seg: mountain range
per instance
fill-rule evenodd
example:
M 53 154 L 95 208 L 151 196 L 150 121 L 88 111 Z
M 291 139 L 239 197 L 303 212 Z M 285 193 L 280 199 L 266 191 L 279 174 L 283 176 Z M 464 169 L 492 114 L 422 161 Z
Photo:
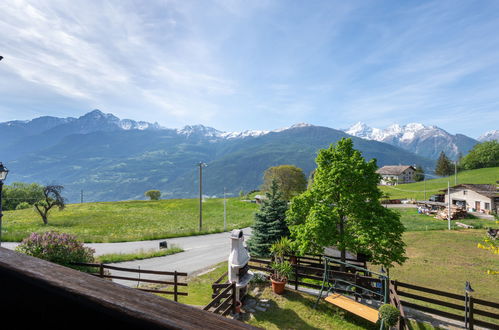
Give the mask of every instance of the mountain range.
M 94 110 L 78 118 L 41 117 L 28 121 L 13 121 L 0 123 L 0 159 L 10 170 L 8 181 L 37 182 L 43 184 L 62 184 L 65 188 L 65 195 L 70 202 L 78 202 L 83 191 L 84 201 L 101 201 L 143 199 L 145 190 L 161 189 L 163 198 L 176 198 L 195 197 L 198 193 L 198 163 L 203 162 L 209 165 L 203 169 L 203 192 L 207 195 L 222 195 L 225 186 L 227 193 L 237 194 L 242 190 L 246 192 L 260 187 L 265 169 L 275 165 L 292 164 L 302 168 L 307 176 L 315 167 L 315 158 L 318 150 L 326 147 L 344 137 L 350 137 L 366 159 L 376 158 L 379 166 L 394 164 L 419 164 L 429 171 L 433 170 L 435 153 L 429 155 L 419 152 L 413 153 L 409 146 L 420 146 L 422 142 L 404 143 L 409 135 L 397 133 L 391 138 L 373 129 L 357 130 L 350 129 L 345 131 L 307 124 L 298 124 L 290 127 L 268 131 L 223 132 L 203 125 L 186 126 L 180 129 L 166 128 L 157 124 L 118 118 L 113 115 Z M 461 135 L 453 140 L 458 151 L 464 154 L 478 141 Z M 415 133 L 420 142 L 425 140 Z M 410 128 L 400 127 L 408 132 Z M 421 131 L 413 127 L 413 131 Z
M 415 153 L 420 156 L 432 159 L 437 159 L 442 151 L 450 158 L 455 160 L 469 152 L 473 146 L 481 142 L 462 134 L 458 134 L 452 135 L 443 129 L 436 126 L 428 126 L 418 123 L 411 123 L 402 126 L 398 124 L 394 124 L 384 129 L 372 128 L 361 122 L 359 122 L 348 129 L 344 130 L 348 134 L 369 140 L 384 142 L 404 149 Z M 485 134 L 480 138 L 484 141 L 488 139 L 494 139 L 494 131 Z

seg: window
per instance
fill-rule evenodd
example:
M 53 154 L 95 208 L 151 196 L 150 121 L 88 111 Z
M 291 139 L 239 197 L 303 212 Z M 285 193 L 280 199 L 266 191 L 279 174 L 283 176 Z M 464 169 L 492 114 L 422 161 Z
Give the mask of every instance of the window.
M 490 203 L 485 202 L 484 205 L 485 203 L 485 208 L 486 210 L 490 210 Z
M 467 195 L 467 191 L 465 190 L 463 190 L 463 195 Z

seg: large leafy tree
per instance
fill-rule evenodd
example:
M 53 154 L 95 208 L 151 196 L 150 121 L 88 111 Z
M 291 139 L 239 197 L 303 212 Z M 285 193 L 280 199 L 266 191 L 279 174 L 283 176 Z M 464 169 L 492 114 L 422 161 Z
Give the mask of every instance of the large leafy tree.
M 10 185 L 5 185 L 2 194 L 3 210 L 13 210 L 17 208 L 19 204 L 23 203 L 27 204 L 32 205 L 37 201 L 43 198 L 43 186 L 35 183 L 29 183 L 15 182 Z
M 283 237 L 289 236 L 289 232 L 285 218 L 288 207 L 288 203 L 282 198 L 282 194 L 276 181 L 274 180 L 270 188 L 270 191 L 266 193 L 266 199 L 263 200 L 260 210 L 255 215 L 255 222 L 252 228 L 252 233 L 251 237 L 248 241 L 248 247 L 251 254 L 255 256 L 266 256 L 270 255 L 270 249 L 273 243 L 277 242 Z
M 402 239 L 404 228 L 397 213 L 382 206 L 380 200 L 382 193 L 378 187 L 380 177 L 376 172 L 377 168 L 376 159 L 366 162 L 359 151 L 355 150 L 351 139 L 342 139 L 336 145 L 332 145 L 327 149 L 320 150 L 316 160 L 317 166 L 313 183 L 306 192 L 294 198 L 287 213 L 287 219 L 295 249 L 302 253 L 322 253 L 325 247 L 334 246 L 340 250 L 342 261 L 346 260 L 346 251 L 368 254 L 372 263 L 390 267 L 395 263 L 402 264 L 405 260 L 405 245 Z
M 262 190 L 267 191 L 271 191 L 272 182 L 275 180 L 279 186 L 279 188 L 282 193 L 282 198 L 286 200 L 290 200 L 294 196 L 299 194 L 306 190 L 307 184 L 307 180 L 303 170 L 293 165 L 281 165 L 279 166 L 271 167 L 267 169 L 264 173 L 264 178 L 262 186 Z
M 443 151 L 440 154 L 436 164 L 435 173 L 440 176 L 446 176 L 450 175 L 455 172 L 454 171 L 454 167 L 451 162 L 450 160 Z
M 64 187 L 60 185 L 48 185 L 43 188 L 43 197 L 33 205 L 41 217 L 44 224 L 47 225 L 48 223 L 48 218 L 49 212 L 52 208 L 56 207 L 60 209 L 60 210 L 64 209 L 65 205 L 65 200 L 62 196 L 62 191 Z
M 499 142 L 494 140 L 495 141 L 489 141 L 477 144 L 472 149 L 460 162 L 460 167 L 468 170 L 489 167 L 499 167 Z

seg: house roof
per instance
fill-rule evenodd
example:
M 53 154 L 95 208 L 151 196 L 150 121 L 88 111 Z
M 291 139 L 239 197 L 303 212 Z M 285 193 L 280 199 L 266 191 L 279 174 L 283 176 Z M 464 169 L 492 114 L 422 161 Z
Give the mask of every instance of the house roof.
M 396 166 L 394 165 L 390 165 L 388 166 L 384 166 L 376 171 L 376 173 L 383 175 L 399 175 L 401 174 L 409 168 L 411 168 L 414 170 L 415 170 L 413 166 L 405 165 L 400 165 Z
M 471 190 L 476 192 L 484 196 L 489 197 L 499 197 L 499 191 L 496 185 L 492 184 L 460 184 L 452 187 L 450 188 L 455 189 L 459 189 L 459 188 Z M 447 193 L 447 189 L 443 190 L 440 191 L 445 192 Z

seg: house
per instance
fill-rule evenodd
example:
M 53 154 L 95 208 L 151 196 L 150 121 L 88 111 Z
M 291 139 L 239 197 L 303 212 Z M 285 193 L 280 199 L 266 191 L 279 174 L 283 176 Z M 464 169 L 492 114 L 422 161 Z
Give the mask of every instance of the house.
M 450 200 L 453 205 L 464 207 L 468 210 L 472 210 L 489 214 L 495 212 L 499 212 L 499 191 L 496 185 L 492 184 L 460 184 L 450 188 Z M 447 190 L 442 190 L 445 194 L 445 203 L 449 203 L 449 196 Z
M 410 183 L 415 182 L 415 171 L 416 171 L 415 167 L 407 165 L 401 165 L 395 166 L 392 165 L 388 166 L 384 166 L 376 171 L 382 178 L 380 182 L 381 185 L 395 185 L 405 183 Z

